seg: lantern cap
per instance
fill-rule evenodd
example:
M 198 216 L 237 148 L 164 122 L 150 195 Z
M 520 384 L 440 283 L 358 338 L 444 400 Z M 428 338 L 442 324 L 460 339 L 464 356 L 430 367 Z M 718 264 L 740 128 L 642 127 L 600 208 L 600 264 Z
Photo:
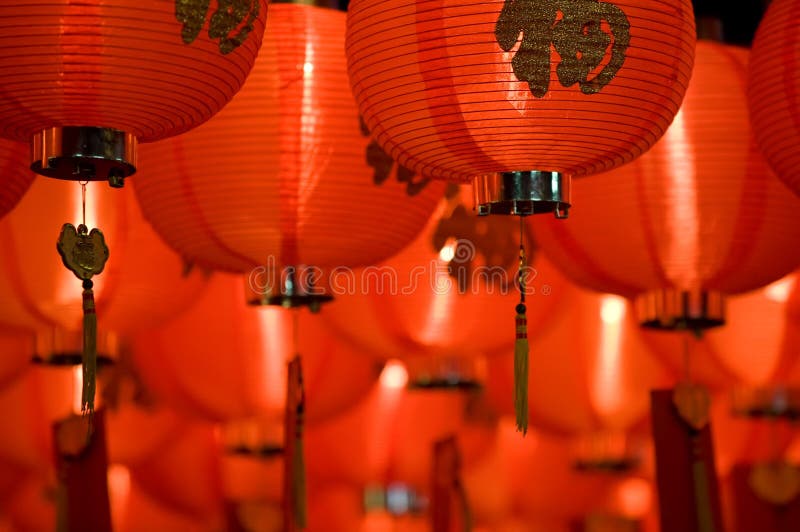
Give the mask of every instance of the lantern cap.
M 255 306 L 280 306 L 286 308 L 308 307 L 310 311 L 315 313 L 319 311 L 322 304 L 332 301 L 333 297 L 328 291 L 324 283 L 324 276 L 319 268 L 307 266 L 290 266 L 283 268 L 267 268 L 262 271 L 255 271 L 245 278 L 247 304 Z
M 637 468 L 641 461 L 635 445 L 626 433 L 601 431 L 586 433 L 578 436 L 574 443 L 575 447 L 574 453 L 573 466 L 576 471 L 587 473 L 610 473 L 619 474 L 629 472 Z
M 65 126 L 48 128 L 33 135 L 31 142 L 31 160 L 30 169 L 36 173 L 48 177 L 66 180 L 81 181 L 97 181 L 108 180 L 112 187 L 121 188 L 125 178 L 135 174 L 138 142 L 134 135 L 116 129 L 84 126 Z
M 416 357 L 405 361 L 409 376 L 407 386 L 408 390 L 454 390 L 469 391 L 482 389 L 486 374 L 485 359 L 474 355 L 465 356 L 450 355 L 430 356 Z
M 725 324 L 725 298 L 721 293 L 712 291 L 692 290 L 664 289 L 647 292 L 637 297 L 635 302 L 638 319 L 642 327 L 664 330 L 680 330 L 701 331 Z
M 741 389 L 734 390 L 732 397 L 732 412 L 735 416 L 751 418 L 779 418 L 793 420 L 800 418 L 800 388 L 795 388 L 779 386 L 774 387 Z
M 544 213 L 554 213 L 557 218 L 567 218 L 570 204 L 571 177 L 560 172 L 540 171 L 515 171 L 481 175 L 474 178 L 473 187 L 478 214 L 482 216 L 492 214 L 510 214 L 522 216 Z

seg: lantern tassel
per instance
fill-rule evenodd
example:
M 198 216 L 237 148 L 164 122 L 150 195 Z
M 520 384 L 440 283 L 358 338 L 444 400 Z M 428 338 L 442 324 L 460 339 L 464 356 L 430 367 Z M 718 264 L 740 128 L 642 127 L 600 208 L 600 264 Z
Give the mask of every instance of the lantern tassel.
M 93 282 L 87 278 L 83 283 L 83 338 L 82 371 L 83 375 L 81 408 L 83 414 L 91 416 L 94 410 L 96 387 L 97 345 L 97 321 L 93 291 Z
M 520 215 L 520 238 L 518 284 L 520 300 L 516 307 L 515 330 L 514 371 L 514 400 L 517 431 L 526 435 L 528 427 L 528 390 L 529 368 L 529 348 L 527 336 L 527 324 L 525 298 L 524 271 L 526 264 L 526 257 L 524 245 L 524 230 L 523 219 Z
M 527 328 L 526 307 L 523 303 L 519 303 L 516 308 L 517 313 L 516 318 L 516 335 L 514 355 L 514 398 L 517 430 L 526 435 L 528 427 L 528 388 L 529 366 L 529 348 L 527 336 Z

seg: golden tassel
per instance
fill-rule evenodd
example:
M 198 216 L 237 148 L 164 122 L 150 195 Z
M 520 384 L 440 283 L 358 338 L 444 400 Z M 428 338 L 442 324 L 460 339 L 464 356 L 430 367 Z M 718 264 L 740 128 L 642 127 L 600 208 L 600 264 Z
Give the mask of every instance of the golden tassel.
M 527 336 L 527 330 L 526 307 L 523 302 L 516 306 L 516 335 L 514 355 L 514 398 L 517 430 L 526 435 L 528 427 L 528 388 L 529 366 L 529 348 Z
M 97 343 L 97 321 L 93 291 L 93 282 L 86 278 L 83 282 L 83 340 L 82 369 L 83 375 L 81 409 L 83 414 L 92 415 L 94 411 L 94 406 L 96 387 Z
M 520 218 L 521 227 L 520 234 L 519 268 L 518 277 L 520 296 L 520 301 L 516 308 L 515 331 L 514 368 L 514 399 L 517 431 L 521 432 L 526 435 L 528 427 L 528 389 L 529 367 L 529 348 L 527 336 L 527 324 L 525 298 L 525 289 L 523 275 L 523 270 L 526 264 L 525 251 L 522 238 L 522 218 Z

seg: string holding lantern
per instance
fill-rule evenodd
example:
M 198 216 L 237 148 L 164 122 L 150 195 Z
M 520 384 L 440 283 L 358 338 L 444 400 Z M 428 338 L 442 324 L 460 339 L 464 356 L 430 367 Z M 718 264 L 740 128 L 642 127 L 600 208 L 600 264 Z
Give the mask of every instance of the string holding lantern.
M 794 0 L 776 0 L 769 3 L 756 31 L 752 45 L 752 58 L 748 73 L 747 102 L 755 136 L 761 150 L 777 176 L 796 194 L 800 195 L 800 175 L 797 171 L 800 154 L 797 148 L 800 130 L 797 125 L 799 107 L 796 90 L 798 78 L 796 53 L 800 44 L 795 35 L 799 4 Z
M 691 2 L 683 1 L 675 8 L 647 1 L 620 1 L 540 2 L 497 0 L 479 5 L 461 0 L 407 2 L 367 0 L 354 0 L 349 7 L 346 45 L 351 86 L 365 121 L 377 142 L 399 164 L 426 177 L 473 183 L 478 215 L 511 214 L 522 216 L 553 212 L 557 218 L 566 218 L 571 204 L 571 178 L 617 167 L 642 154 L 663 134 L 679 107 L 691 73 L 695 32 Z M 516 307 L 517 393 L 523 406 L 528 353 L 524 275 L 519 276 L 520 299 Z M 519 411 L 519 429 L 524 433 L 528 424 L 524 412 Z M 520 241 L 520 271 L 528 264 Z

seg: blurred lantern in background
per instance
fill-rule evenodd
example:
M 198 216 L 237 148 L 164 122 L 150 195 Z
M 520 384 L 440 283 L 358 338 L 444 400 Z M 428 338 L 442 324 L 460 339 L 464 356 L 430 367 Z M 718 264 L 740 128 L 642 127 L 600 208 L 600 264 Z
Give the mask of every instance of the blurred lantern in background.
M 557 266 L 579 283 L 591 289 L 636 297 L 641 323 L 652 327 L 700 329 L 724 323 L 722 296 L 744 292 L 769 284 L 792 271 L 800 262 L 800 250 L 794 245 L 800 237 L 800 203 L 773 177 L 755 145 L 745 108 L 744 79 L 748 56 L 747 50 L 710 42 L 698 42 L 695 70 L 683 107 L 663 139 L 643 158 L 600 179 L 580 181 L 575 187 L 587 205 L 568 225 L 536 220 L 536 240 Z
M 800 195 L 800 151 L 798 144 L 800 133 L 798 122 L 800 115 L 800 102 L 796 88 L 800 77 L 797 54 L 800 49 L 800 42 L 795 31 L 800 11 L 800 2 L 793 0 L 773 0 L 770 4 L 760 23 L 752 44 L 752 59 L 748 74 L 748 106 L 755 136 L 763 153 L 777 175 L 794 193 Z
M 146 5 L 133 0 L 94 0 L 80 3 L 52 2 L 45 6 L 35 0 L 25 0 L 0 7 L 0 40 L 4 43 L 0 57 L 4 70 L 0 88 L 4 98 L 0 108 L 0 136 L 32 144 L 31 169 L 46 176 L 73 180 L 108 180 L 114 186 L 121 186 L 123 178 L 135 172 L 137 143 L 157 140 L 184 132 L 209 119 L 227 103 L 243 84 L 258 53 L 267 13 L 267 0 L 236 0 L 232 2 L 215 2 L 213 6 L 179 1 L 157 0 Z
M 286 363 L 298 352 L 304 355 L 304 380 L 307 398 L 305 416 L 311 423 L 338 413 L 360 400 L 377 379 L 380 365 L 341 342 L 326 327 L 303 312 L 293 316 L 278 309 L 249 308 L 245 303 L 242 286 L 234 276 L 218 274 L 212 278 L 199 302 L 182 316 L 159 328 L 150 330 L 134 339 L 134 357 L 144 383 L 152 391 L 155 398 L 186 416 L 214 421 L 231 421 L 246 418 L 275 419 L 279 426 L 286 397 Z M 298 320 L 298 335 L 294 336 L 291 324 L 294 318 Z M 263 426 L 263 435 L 276 435 L 269 426 Z
M 343 48 L 345 13 L 333 9 L 280 3 L 271 7 L 266 36 L 256 66 L 245 88 L 226 109 L 206 125 L 190 133 L 143 149 L 143 166 L 160 169 L 158 174 L 143 172 L 137 180 L 136 191 L 146 216 L 167 242 L 191 262 L 213 269 L 248 274 L 257 302 L 292 306 L 307 304 L 314 308 L 330 297 L 316 268 L 329 269 L 367 265 L 388 258 L 419 233 L 441 195 L 444 185 L 413 181 L 410 176 L 387 177 L 368 165 L 369 137 L 361 132 L 359 115 L 348 89 Z

